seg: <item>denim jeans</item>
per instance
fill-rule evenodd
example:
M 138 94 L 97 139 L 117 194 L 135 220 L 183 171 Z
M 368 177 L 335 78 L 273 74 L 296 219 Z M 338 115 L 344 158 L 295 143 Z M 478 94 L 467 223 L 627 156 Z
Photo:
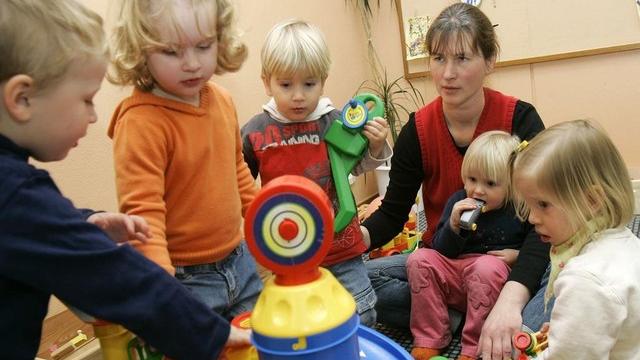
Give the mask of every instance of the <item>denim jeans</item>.
M 399 255 L 389 256 L 366 261 L 365 266 L 372 285 L 378 299 L 375 307 L 378 321 L 387 325 L 399 328 L 409 328 L 410 320 L 411 298 L 410 290 L 407 277 L 406 264 L 409 254 L 401 254 Z
M 361 324 L 371 327 L 376 324 L 376 312 L 375 308 L 376 300 L 376 294 L 373 289 L 366 270 L 364 262 L 360 256 L 326 267 L 352 295 L 356 303 L 357 311 L 359 315 Z
M 191 291 L 198 298 L 217 313 L 226 318 L 231 319 L 241 313 L 252 310 L 262 289 L 262 282 L 257 272 L 255 261 L 244 242 L 241 242 L 226 258 L 215 263 L 184 266 L 176 266 L 176 278 Z
M 538 291 L 525 307 L 522 313 L 523 319 L 523 325 L 534 331 L 538 331 L 544 322 L 549 322 L 552 308 L 554 304 L 555 298 L 551 298 L 548 302 L 546 312 L 544 306 L 544 295 L 550 275 L 550 264 L 549 264 L 542 278 Z
M 409 328 L 410 320 L 411 299 L 410 290 L 407 278 L 406 264 L 408 253 L 369 260 L 365 264 L 372 285 L 377 297 L 376 309 L 378 322 L 398 328 Z M 539 290 L 525 307 L 522 313 L 523 319 L 523 324 L 535 331 L 539 330 L 543 322 L 549 321 L 550 315 L 553 305 L 553 298 L 548 304 L 546 314 L 544 310 L 544 295 L 550 272 L 550 265 L 542 278 Z M 452 332 L 454 332 L 463 315 L 450 309 L 449 313 Z

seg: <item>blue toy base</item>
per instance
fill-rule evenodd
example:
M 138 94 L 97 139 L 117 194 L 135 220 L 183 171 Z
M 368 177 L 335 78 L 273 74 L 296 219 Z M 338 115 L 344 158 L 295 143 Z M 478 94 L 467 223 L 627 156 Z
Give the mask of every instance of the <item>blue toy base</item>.
M 382 334 L 365 326 L 360 325 L 357 331 L 360 351 L 360 358 L 370 360 L 381 360 L 402 359 L 411 360 L 413 359 L 407 351 L 399 345 L 389 338 Z

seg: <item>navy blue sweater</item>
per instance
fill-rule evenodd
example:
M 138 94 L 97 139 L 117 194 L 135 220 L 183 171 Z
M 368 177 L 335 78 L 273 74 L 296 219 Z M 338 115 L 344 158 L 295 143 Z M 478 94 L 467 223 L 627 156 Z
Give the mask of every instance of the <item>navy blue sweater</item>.
M 173 359 L 217 359 L 230 331 L 228 322 L 190 295 L 189 291 L 162 269 L 127 245 L 118 246 L 99 228 L 85 221 L 85 216 L 66 198 L 62 195 L 47 172 L 28 164 L 29 153 L 0 134 L 0 347 L 3 359 L 34 359 L 40 342 L 42 322 L 46 314 L 50 295 L 54 295 L 68 304 L 98 318 L 123 325 Z
M 512 249 L 519 249 L 529 243 L 540 243 L 539 237 L 530 223 L 520 221 L 516 216 L 513 206 L 492 210 L 480 215 L 476 221 L 477 231 L 469 231 L 462 229 L 458 235 L 450 228 L 449 221 L 455 203 L 467 197 L 465 190 L 459 190 L 450 197 L 446 204 L 432 241 L 432 248 L 450 258 L 456 258 L 464 254 L 477 253 L 486 253 L 493 250 Z

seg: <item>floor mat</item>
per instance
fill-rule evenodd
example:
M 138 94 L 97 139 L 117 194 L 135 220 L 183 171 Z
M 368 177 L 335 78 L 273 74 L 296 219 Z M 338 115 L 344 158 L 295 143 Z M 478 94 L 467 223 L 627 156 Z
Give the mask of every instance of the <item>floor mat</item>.
M 411 351 L 413 344 L 413 338 L 410 331 L 407 329 L 400 329 L 386 326 L 386 325 L 378 323 L 372 328 L 385 335 L 393 340 L 409 352 Z M 454 335 L 452 342 L 444 349 L 442 355 L 451 359 L 456 359 L 460 353 L 461 349 L 460 336 L 459 332 Z
M 386 326 L 383 324 L 378 323 L 373 328 L 393 340 L 409 352 L 411 351 L 413 344 L 413 338 L 410 331 L 407 329 L 400 329 Z M 450 359 L 456 359 L 461 350 L 460 335 L 460 329 L 455 335 L 450 345 L 444 349 L 442 356 L 448 357 Z M 640 215 L 635 215 L 627 226 L 636 236 L 640 237 Z

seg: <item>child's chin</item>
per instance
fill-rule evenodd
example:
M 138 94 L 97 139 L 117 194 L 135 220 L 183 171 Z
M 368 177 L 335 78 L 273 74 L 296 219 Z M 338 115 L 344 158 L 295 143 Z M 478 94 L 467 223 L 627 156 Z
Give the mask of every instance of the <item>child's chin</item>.
M 47 154 L 40 156 L 33 156 L 34 159 L 41 162 L 52 162 L 64 160 L 68 155 L 71 149 L 68 149 L 68 150 L 61 154 Z

